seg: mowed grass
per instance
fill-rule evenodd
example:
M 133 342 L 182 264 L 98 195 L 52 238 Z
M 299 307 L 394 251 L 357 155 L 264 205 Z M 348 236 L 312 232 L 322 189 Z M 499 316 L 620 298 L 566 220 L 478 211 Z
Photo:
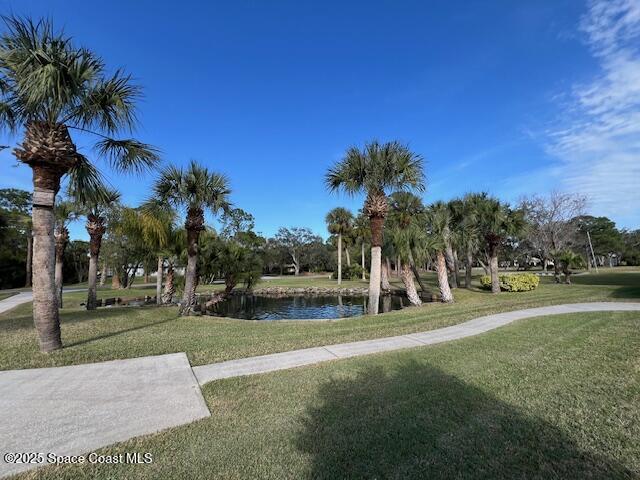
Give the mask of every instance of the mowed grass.
M 326 363 L 269 374 L 222 380 L 205 385 L 203 392 L 212 416 L 197 422 L 102 449 L 100 454 L 152 453 L 152 465 L 86 465 L 78 467 L 47 467 L 20 477 L 48 479 L 171 479 L 188 478 L 231 479 L 250 478 L 273 479 L 400 478 L 433 479 L 467 478 L 498 479 L 628 479 L 640 477 L 640 312 L 561 315 L 524 320 L 478 336 L 435 346 Z
M 533 292 L 492 294 L 477 288 L 471 290 L 455 289 L 456 303 L 449 305 L 430 303 L 418 308 L 411 308 L 376 316 L 355 317 L 334 321 L 285 321 L 259 322 L 207 316 L 180 318 L 176 307 L 104 308 L 91 312 L 84 311 L 79 303 L 85 300 L 85 292 L 65 294 L 65 308 L 61 311 L 62 333 L 65 349 L 44 355 L 38 351 L 30 303 L 0 315 L 0 370 L 68 365 L 132 357 L 179 352 L 186 352 L 193 366 L 237 358 L 285 351 L 294 349 L 382 337 L 434 329 L 462 322 L 486 314 L 545 305 L 589 301 L 620 301 L 640 299 L 640 273 L 623 273 L 618 275 L 590 276 L 589 284 L 577 284 L 584 276 L 576 276 L 574 285 L 555 285 L 550 278 L 544 278 L 538 289 Z M 98 297 L 119 296 L 141 296 L 154 293 L 153 287 L 124 291 L 101 290 Z M 314 279 L 286 279 L 291 282 L 308 282 Z M 427 281 L 433 286 L 434 276 L 427 276 Z

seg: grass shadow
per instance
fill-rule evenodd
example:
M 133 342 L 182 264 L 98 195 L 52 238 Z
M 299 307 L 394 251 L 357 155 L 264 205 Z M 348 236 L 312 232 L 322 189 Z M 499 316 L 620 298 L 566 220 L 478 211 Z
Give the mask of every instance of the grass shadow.
M 154 327 L 176 320 L 177 316 L 174 318 L 169 318 L 155 322 L 151 322 L 146 324 L 110 332 L 90 338 L 70 343 L 64 345 L 65 348 L 69 348 L 86 344 L 123 334 L 145 329 L 150 327 Z
M 298 449 L 312 458 L 308 478 L 418 478 L 439 479 L 462 478 L 527 478 L 598 479 L 633 478 L 633 473 L 622 465 L 610 459 L 580 449 L 573 440 L 554 425 L 524 413 L 481 390 L 435 368 L 415 361 L 404 365 L 392 375 L 379 368 L 370 368 L 353 378 L 333 380 L 322 386 L 316 404 L 307 410 L 296 443 Z

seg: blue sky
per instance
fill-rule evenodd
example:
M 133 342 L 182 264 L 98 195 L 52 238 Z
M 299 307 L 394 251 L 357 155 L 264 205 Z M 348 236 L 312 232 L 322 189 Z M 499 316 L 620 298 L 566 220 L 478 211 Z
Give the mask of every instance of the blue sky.
M 554 189 L 587 194 L 590 213 L 611 216 L 621 227 L 640 227 L 640 52 L 640 0 L 526 1 L 343 2 L 265 1 L 203 2 L 111 1 L 107 3 L 83 0 L 0 0 L 1 12 L 51 18 L 79 43 L 101 54 L 110 68 L 124 67 L 146 91 L 140 107 L 138 137 L 161 148 L 164 162 L 184 164 L 193 158 L 230 177 L 233 203 L 255 215 L 257 230 L 271 236 L 279 226 L 307 226 L 325 236 L 324 213 L 338 205 L 359 209 L 363 199 L 328 194 L 323 185 L 323 173 L 349 147 L 372 139 L 404 141 L 426 158 L 427 202 L 483 189 L 511 202 L 528 193 L 544 193 Z M 147 196 L 154 176 L 118 177 L 104 168 L 107 179 L 122 191 L 125 202 L 134 206 Z M 31 173 L 5 150 L 0 155 L 0 185 L 30 189 Z M 72 227 L 73 237 L 87 238 L 81 223 Z M 90 145 L 84 137 L 76 139 L 82 149 Z

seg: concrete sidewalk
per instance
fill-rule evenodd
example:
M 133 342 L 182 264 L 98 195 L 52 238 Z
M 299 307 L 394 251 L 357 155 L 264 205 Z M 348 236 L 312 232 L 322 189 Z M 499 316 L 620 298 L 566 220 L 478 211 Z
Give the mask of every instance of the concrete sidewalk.
M 17 293 L 3 300 L 0 300 L 0 314 L 5 312 L 25 303 L 33 301 L 33 296 L 31 291 L 26 291 Z M 88 289 L 82 288 L 72 288 L 70 289 L 64 289 L 62 293 L 68 293 L 85 291 Z
M 640 303 L 606 302 L 595 302 L 549 306 L 508 312 L 481 317 L 464 323 L 431 331 L 377 339 L 317 347 L 259 356 L 194 367 L 193 371 L 201 385 L 223 378 L 263 373 L 307 365 L 335 359 L 345 358 L 434 344 L 476 335 L 525 318 L 559 314 L 601 311 L 640 311 Z
M 173 354 L 64 367 L 4 371 L 0 372 L 0 440 L 1 453 L 36 452 L 44 454 L 71 455 L 87 454 L 99 448 L 134 437 L 191 422 L 210 415 L 186 355 L 179 353 Z M 0 477 L 40 466 L 37 464 L 9 464 L 0 459 Z

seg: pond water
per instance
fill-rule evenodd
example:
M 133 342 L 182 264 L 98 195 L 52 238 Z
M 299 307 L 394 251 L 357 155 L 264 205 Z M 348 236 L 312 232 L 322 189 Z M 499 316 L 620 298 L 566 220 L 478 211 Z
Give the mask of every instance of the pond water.
M 328 319 L 349 317 L 363 315 L 367 309 L 368 298 L 360 296 L 289 296 L 277 297 L 246 295 L 233 295 L 228 299 L 217 304 L 207 312 L 212 315 L 244 319 L 259 320 L 312 319 Z M 385 295 L 380 298 L 380 312 L 386 312 L 397 310 L 409 305 L 408 299 L 399 295 Z

